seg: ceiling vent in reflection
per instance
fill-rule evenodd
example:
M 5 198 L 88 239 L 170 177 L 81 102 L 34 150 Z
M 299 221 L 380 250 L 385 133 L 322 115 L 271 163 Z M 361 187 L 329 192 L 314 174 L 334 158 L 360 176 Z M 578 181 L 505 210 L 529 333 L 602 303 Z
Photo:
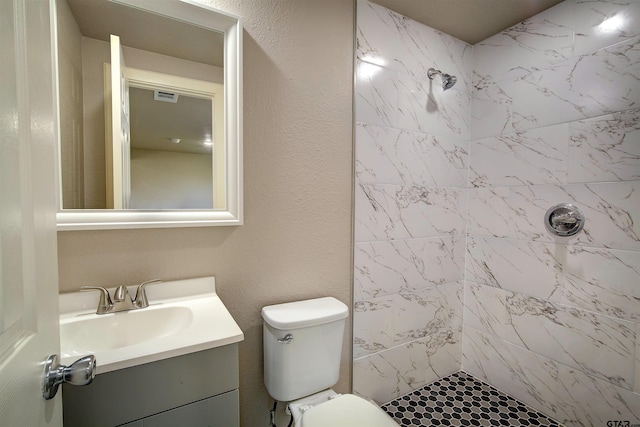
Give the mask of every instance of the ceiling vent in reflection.
M 177 103 L 178 99 L 178 95 L 179 94 L 166 91 L 158 90 L 154 90 L 154 100 L 158 101 L 174 103 Z

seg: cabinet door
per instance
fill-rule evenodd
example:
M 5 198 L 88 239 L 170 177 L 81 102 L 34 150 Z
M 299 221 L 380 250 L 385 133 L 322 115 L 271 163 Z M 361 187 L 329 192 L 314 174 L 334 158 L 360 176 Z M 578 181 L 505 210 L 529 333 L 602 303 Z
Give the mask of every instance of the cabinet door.
M 239 427 L 239 397 L 238 390 L 234 390 L 223 394 L 206 399 L 146 418 L 142 420 L 142 427 L 171 427 L 180 426 L 203 427 Z
M 64 427 L 111 427 L 163 413 L 174 408 L 178 408 L 216 396 L 238 388 L 238 344 L 229 345 L 114 371 L 97 375 L 93 383 L 88 387 L 63 386 L 64 410 Z M 188 424 L 176 424 L 176 426 L 188 426 Z

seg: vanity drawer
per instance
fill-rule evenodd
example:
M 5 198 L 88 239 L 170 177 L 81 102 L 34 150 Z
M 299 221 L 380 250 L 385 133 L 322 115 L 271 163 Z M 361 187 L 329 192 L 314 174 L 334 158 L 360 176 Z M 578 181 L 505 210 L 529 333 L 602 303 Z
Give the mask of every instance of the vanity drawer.
M 122 427 L 173 427 L 178 426 L 201 427 L 239 427 L 239 394 L 238 390 L 229 392 L 158 414 L 147 418 L 123 425 Z
M 238 363 L 238 344 L 224 346 L 97 375 L 93 383 L 85 387 L 63 385 L 64 427 L 117 426 L 207 399 L 238 389 L 239 382 Z

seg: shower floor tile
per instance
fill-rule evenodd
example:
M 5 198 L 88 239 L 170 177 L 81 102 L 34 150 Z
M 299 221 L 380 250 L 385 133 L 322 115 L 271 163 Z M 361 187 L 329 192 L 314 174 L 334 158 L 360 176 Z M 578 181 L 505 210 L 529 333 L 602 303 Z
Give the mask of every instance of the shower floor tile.
M 381 408 L 391 415 L 402 427 L 419 426 L 539 426 L 562 427 L 558 422 L 531 408 L 461 370 L 422 388 L 388 403 Z

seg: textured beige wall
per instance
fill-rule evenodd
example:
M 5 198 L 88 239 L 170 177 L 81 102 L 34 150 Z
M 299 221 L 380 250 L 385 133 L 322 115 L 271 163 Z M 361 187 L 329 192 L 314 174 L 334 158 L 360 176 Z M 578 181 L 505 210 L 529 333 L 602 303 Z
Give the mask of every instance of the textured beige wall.
M 186 153 L 171 151 L 138 149 L 130 148 L 131 191 L 130 204 L 131 209 L 209 209 L 213 207 L 212 160 L 211 154 Z
M 244 427 L 267 426 L 271 402 L 263 385 L 261 307 L 270 304 L 328 295 L 334 296 L 351 306 L 352 238 L 352 117 L 354 2 L 350 0 L 209 0 L 210 4 L 244 17 L 244 142 L 245 226 L 227 227 L 145 230 L 59 232 L 60 291 L 70 291 L 86 284 L 133 284 L 149 278 L 173 279 L 209 275 L 216 275 L 219 294 L 246 335 L 240 347 L 241 416 Z M 351 374 L 351 329 L 347 326 L 339 391 L 349 391 Z
M 57 0 L 56 4 L 58 20 L 58 66 L 60 75 L 59 84 L 59 111 L 61 124 L 60 129 L 61 159 L 61 178 L 63 205 L 69 208 L 81 208 L 84 204 L 83 169 L 83 109 L 82 99 L 83 95 L 82 80 L 82 35 L 65 0 Z

